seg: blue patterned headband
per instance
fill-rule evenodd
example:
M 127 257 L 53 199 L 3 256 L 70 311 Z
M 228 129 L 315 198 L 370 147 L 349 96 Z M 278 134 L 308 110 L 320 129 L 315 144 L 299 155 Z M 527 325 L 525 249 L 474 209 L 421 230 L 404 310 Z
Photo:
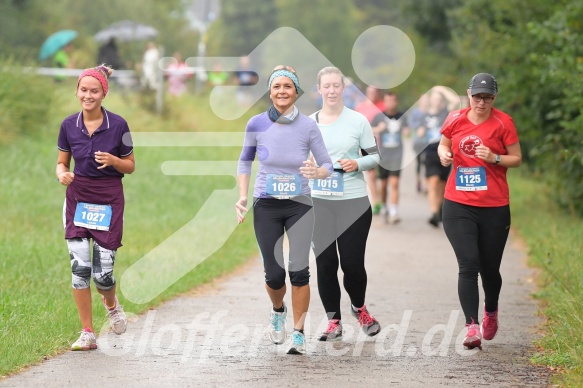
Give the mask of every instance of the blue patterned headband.
M 272 73 L 269 79 L 268 86 L 268 90 L 270 90 L 273 79 L 280 76 L 284 76 L 290 78 L 294 84 L 296 89 L 296 91 L 299 95 L 301 89 L 299 83 L 299 81 L 296 75 L 290 71 L 289 70 L 281 69 L 282 70 L 277 70 Z

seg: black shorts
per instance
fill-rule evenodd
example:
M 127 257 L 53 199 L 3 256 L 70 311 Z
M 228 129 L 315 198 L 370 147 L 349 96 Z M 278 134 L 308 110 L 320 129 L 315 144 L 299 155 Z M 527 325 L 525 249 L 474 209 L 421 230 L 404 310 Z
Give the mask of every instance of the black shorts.
M 451 165 L 446 167 L 441 164 L 440 159 L 437 152 L 438 143 L 432 143 L 425 149 L 425 166 L 426 172 L 425 176 L 428 178 L 434 176 L 439 176 L 440 180 L 447 181 L 449 175 L 451 170 Z
M 378 166 L 378 177 L 381 179 L 386 179 L 390 176 L 394 176 L 399 177 L 401 172 L 402 167 L 403 151 L 403 147 L 387 148 L 381 148 L 381 159 Z
M 384 168 L 379 165 L 378 168 L 378 178 L 381 179 L 386 179 L 392 176 L 400 177 L 401 170 L 400 169 L 396 170 L 388 170 Z

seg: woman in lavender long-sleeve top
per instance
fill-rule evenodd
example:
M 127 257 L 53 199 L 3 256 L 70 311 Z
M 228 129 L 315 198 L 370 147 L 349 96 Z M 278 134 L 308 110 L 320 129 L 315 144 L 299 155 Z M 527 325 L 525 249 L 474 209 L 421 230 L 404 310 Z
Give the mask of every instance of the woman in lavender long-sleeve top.
M 305 353 L 304 322 L 309 305 L 310 294 L 309 281 L 309 255 L 314 223 L 314 215 L 308 179 L 325 178 L 333 172 L 332 164 L 317 124 L 310 118 L 300 113 L 294 103 L 301 89 L 295 70 L 288 66 L 278 66 L 273 71 L 268 82 L 270 97 L 273 104 L 269 110 L 250 119 L 246 128 L 245 139 L 238 166 L 238 180 L 240 197 L 235 206 L 239 223 L 243 222 L 247 211 L 248 194 L 252 162 L 257 155 L 259 162 L 253 193 L 254 228 L 264 265 L 266 289 L 273 306 L 270 315 L 270 338 L 274 344 L 283 344 L 286 339 L 285 325 L 287 310 L 283 300 L 286 292 L 286 273 L 283 255 L 283 236 L 287 233 L 289 244 L 288 270 L 292 289 L 292 299 L 294 323 L 289 354 L 301 354 Z M 309 159 L 310 151 L 313 155 L 316 163 Z

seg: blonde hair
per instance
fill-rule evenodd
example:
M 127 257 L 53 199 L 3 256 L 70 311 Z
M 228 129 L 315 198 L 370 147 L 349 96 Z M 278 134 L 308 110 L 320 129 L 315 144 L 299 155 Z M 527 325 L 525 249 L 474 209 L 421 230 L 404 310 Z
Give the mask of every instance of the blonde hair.
M 104 63 L 103 63 L 95 68 L 101 71 L 102 71 L 107 78 L 112 75 L 113 70 L 110 66 Z
M 343 86 L 345 86 L 345 78 L 339 68 L 331 66 L 330 66 L 322 68 L 318 73 L 317 76 L 317 85 L 319 86 L 321 82 L 321 78 L 325 75 L 332 74 L 336 74 L 340 76 L 341 80 Z

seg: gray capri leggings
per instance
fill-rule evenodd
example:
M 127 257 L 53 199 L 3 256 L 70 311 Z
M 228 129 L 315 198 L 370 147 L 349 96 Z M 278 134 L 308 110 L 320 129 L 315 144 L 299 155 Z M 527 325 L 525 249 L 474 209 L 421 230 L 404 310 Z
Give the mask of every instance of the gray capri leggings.
M 93 241 L 93 262 L 91 259 L 91 240 L 87 238 L 74 238 L 70 239 L 66 239 L 70 256 L 72 273 L 72 285 L 74 289 L 85 289 L 90 287 L 90 281 L 92 275 L 95 284 L 98 289 L 106 291 L 112 289 L 115 285 L 115 279 L 113 275 L 113 271 L 116 253 L 116 250 L 111 250 L 101 247 L 97 242 Z

